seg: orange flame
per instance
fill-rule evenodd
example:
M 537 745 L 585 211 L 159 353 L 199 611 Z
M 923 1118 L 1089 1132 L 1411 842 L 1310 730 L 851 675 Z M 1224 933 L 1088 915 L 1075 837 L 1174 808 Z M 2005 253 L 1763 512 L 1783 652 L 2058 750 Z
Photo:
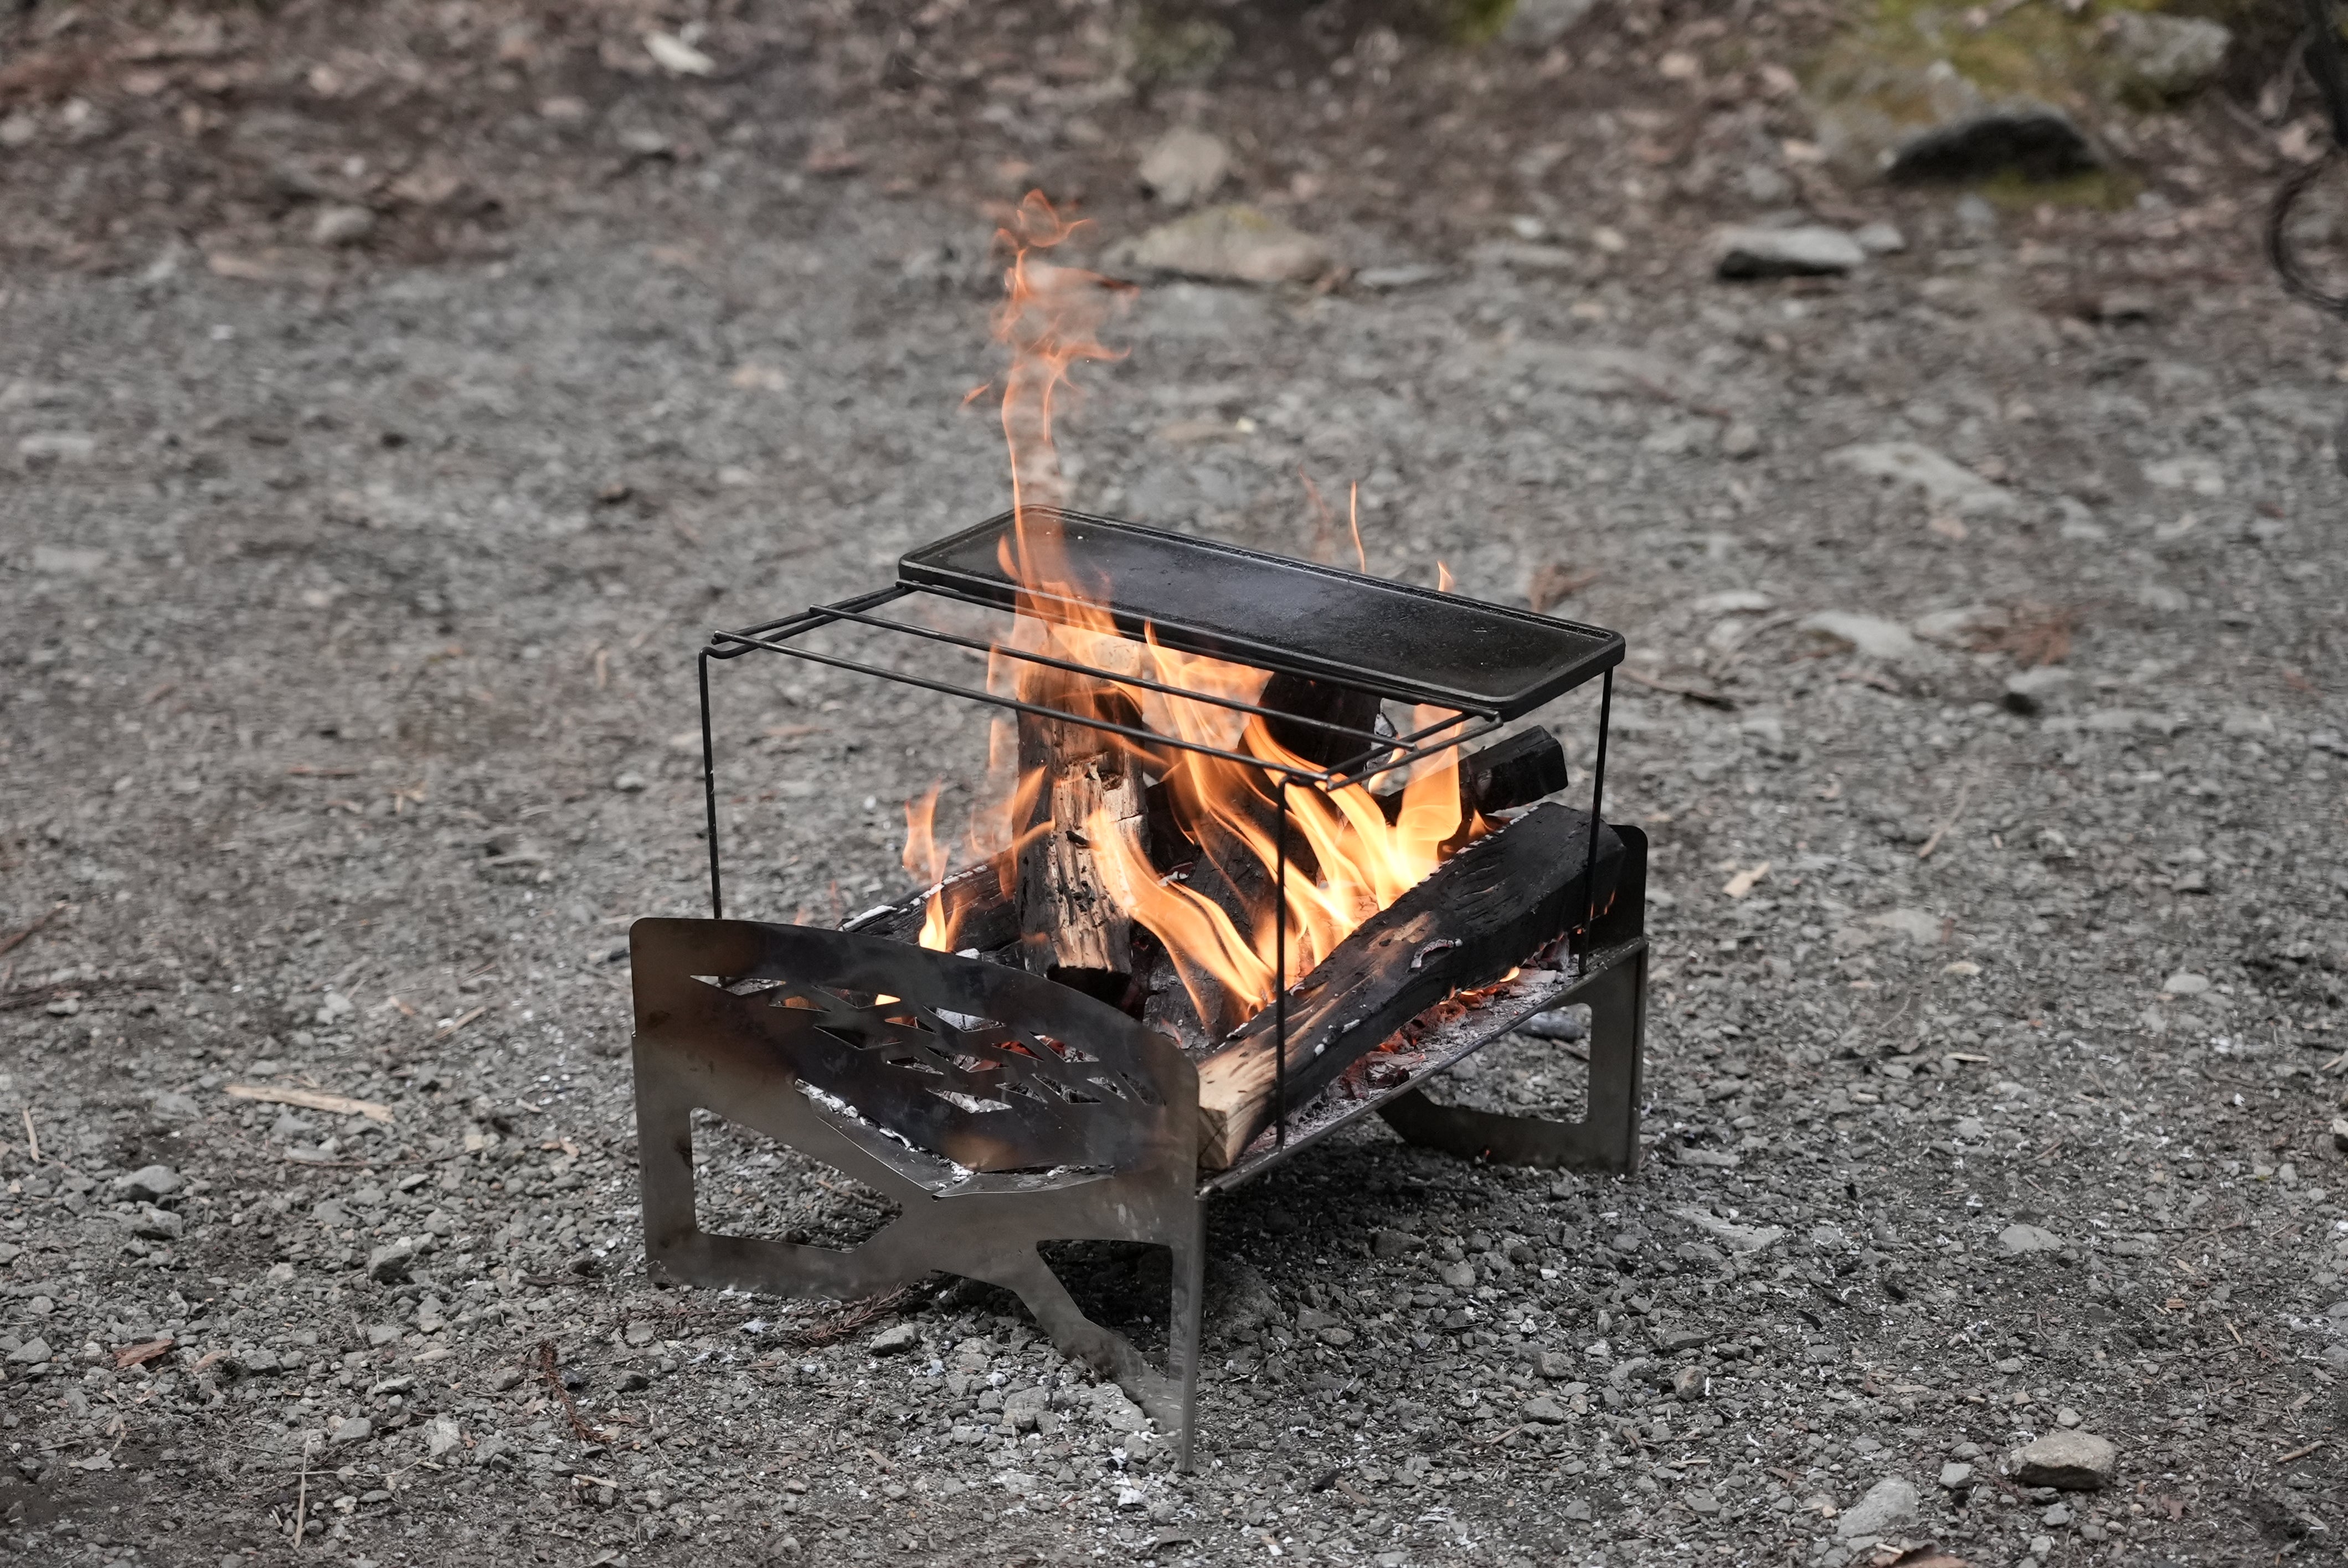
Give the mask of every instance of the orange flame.
M 1252 1011 L 1270 1005 L 1278 985 L 1303 975 L 1365 920 L 1434 870 L 1447 845 L 1487 828 L 1480 819 L 1463 820 L 1455 756 L 1420 766 L 1408 779 L 1395 814 L 1365 785 L 1287 791 L 1292 826 L 1284 886 L 1271 886 L 1279 860 L 1277 769 L 1321 770 L 1280 744 L 1264 719 L 1201 698 L 1255 703 L 1269 678 L 1263 671 L 1162 647 L 1146 627 L 1138 641 L 1120 631 L 1106 606 L 1106 584 L 1080 583 L 1063 552 L 1056 513 L 1068 493 L 1054 436 L 1077 364 L 1117 358 L 1096 335 L 1132 292 L 1129 286 L 1041 259 L 1079 230 L 1034 192 L 998 237 L 1013 253 L 994 331 L 1013 354 L 1002 392 L 1001 419 L 1011 463 L 1014 518 L 998 559 L 1020 590 L 1013 632 L 989 657 L 989 690 L 1066 712 L 1110 717 L 1169 739 L 1242 753 L 1251 764 L 1116 739 L 1167 787 L 1177 820 L 1226 890 L 1251 895 L 1236 908 L 1155 869 L 1130 825 L 1098 811 L 1082 826 L 1108 896 L 1162 942 L 1201 1020 L 1215 1018 L 1214 989 Z M 1039 771 L 1018 769 L 1014 724 L 998 718 L 990 733 L 988 802 L 972 810 L 967 844 L 973 859 L 993 859 L 1005 894 L 1014 888 L 1021 845 L 1049 825 L 1035 821 L 1045 780 Z M 934 837 L 935 789 L 908 807 L 907 868 L 934 886 L 948 860 Z M 921 944 L 950 948 L 953 936 L 941 895 L 932 891 Z M 1045 655 L 1107 672 L 1105 680 L 1075 675 L 1015 655 Z M 1358 486 L 1349 495 L 1348 533 L 1363 570 Z M 1306 480 L 1323 538 L 1334 531 L 1326 506 Z M 1173 696 L 1128 682 L 1147 678 L 1199 697 Z M 1420 709 L 1415 727 L 1447 716 L 1442 710 Z M 1275 954 L 1284 944 L 1287 975 L 1274 975 Z

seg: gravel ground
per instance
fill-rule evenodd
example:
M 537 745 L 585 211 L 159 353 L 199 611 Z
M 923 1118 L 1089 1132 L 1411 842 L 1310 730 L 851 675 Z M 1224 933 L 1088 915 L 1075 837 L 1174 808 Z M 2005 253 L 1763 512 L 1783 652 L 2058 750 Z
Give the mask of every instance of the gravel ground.
M 1416 199 L 1293 209 L 1395 288 L 1146 287 L 1071 425 L 1077 503 L 1273 548 L 1313 543 L 1299 469 L 1329 491 L 1358 479 L 1373 569 L 1562 610 L 1628 635 L 1608 807 L 1654 837 L 1647 1168 L 1628 1181 L 1475 1167 L 1361 1128 L 1210 1207 L 1210 1304 L 1196 1473 L 996 1294 L 942 1281 L 875 1314 L 653 1286 L 635 1236 L 624 927 L 702 898 L 691 655 L 700 635 L 873 583 L 901 549 L 996 509 L 1006 488 L 993 421 L 957 402 L 990 374 L 986 192 L 864 171 L 819 180 L 744 150 L 637 160 L 502 220 L 481 253 L 206 267 L 194 248 L 17 267 L 0 293 L 0 1553 L 28 1565 L 281 1562 L 414 1563 L 1876 1563 L 1926 1540 L 1976 1563 L 2233 1562 L 2341 1552 L 2348 1348 L 2348 1178 L 2333 1133 L 2348 1058 L 2348 908 L 2340 332 L 2283 304 L 2256 272 L 2221 147 L 2172 127 L 2189 178 L 2119 213 L 1852 195 L 1910 242 L 1839 282 L 1719 284 L 1696 242 L 1730 198 L 1640 199 L 1642 128 L 1591 106 L 1554 122 L 1591 156 L 1550 162 L 1526 211 Z M 901 891 L 899 802 L 976 755 L 980 724 L 823 673 L 726 671 L 719 713 L 739 747 L 726 825 L 737 913 L 827 919 Z M 839 1177 L 711 1129 L 710 1220 L 848 1242 L 879 1216 Z M 1162 1261 L 1093 1247 L 1066 1260 L 1097 1310 L 1148 1337 Z M 1098 108 L 1105 137 L 1019 132 L 1085 168 L 1122 167 L 1179 97 Z M 1524 1040 L 1458 1084 L 1490 1103 L 1551 1103 L 1571 1064 Z M 2009 1451 L 2072 1430 L 2109 1440 L 2108 1483 L 2050 1488 Z M 1154 216 L 1097 179 L 1100 243 Z M 1447 79 L 1405 51 L 1397 99 Z M 1335 117 L 1296 160 L 1343 163 Z M 1279 129 L 1272 87 L 1227 108 Z

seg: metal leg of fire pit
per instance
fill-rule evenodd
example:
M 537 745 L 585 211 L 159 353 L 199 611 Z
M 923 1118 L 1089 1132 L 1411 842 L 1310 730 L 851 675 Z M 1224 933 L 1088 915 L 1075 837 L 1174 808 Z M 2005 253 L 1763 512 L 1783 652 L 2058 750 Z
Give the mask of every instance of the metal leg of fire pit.
M 1195 1181 L 1196 1072 L 1179 1050 L 1111 1008 L 1025 973 L 852 934 L 738 921 L 643 920 L 633 931 L 637 1030 L 633 1047 L 645 1244 L 653 1272 L 687 1284 L 844 1300 L 913 1283 L 942 1270 L 1014 1292 L 1063 1352 L 1117 1379 L 1177 1442 L 1178 1464 L 1189 1468 L 1202 1303 L 1203 1235 Z M 864 1182 L 899 1206 L 900 1215 L 859 1246 L 844 1249 L 704 1232 L 697 1220 L 691 1116 L 705 1108 Z M 1174 1256 L 1166 1372 L 1160 1375 L 1125 1337 L 1091 1320 L 1038 1253 L 1040 1243 L 1086 1238 L 1166 1245 Z
M 1588 1102 L 1585 1118 L 1577 1123 L 1439 1104 L 1418 1091 L 1396 1096 L 1377 1110 L 1404 1140 L 1468 1158 L 1523 1166 L 1594 1168 L 1629 1174 L 1636 1170 L 1641 1150 L 1638 1129 L 1642 1089 L 1643 1020 L 1647 949 L 1643 938 L 1597 968 L 1554 1004 L 1587 1003 L 1591 1009 Z

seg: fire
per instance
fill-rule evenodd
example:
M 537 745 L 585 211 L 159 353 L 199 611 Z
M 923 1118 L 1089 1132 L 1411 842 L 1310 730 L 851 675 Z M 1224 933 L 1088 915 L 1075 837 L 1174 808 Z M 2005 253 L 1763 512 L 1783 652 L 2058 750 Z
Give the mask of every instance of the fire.
M 1463 818 L 1455 756 L 1422 766 L 1407 780 L 1395 813 L 1365 785 L 1286 791 L 1291 815 L 1285 886 L 1275 890 L 1280 768 L 1321 769 L 1281 745 L 1263 717 L 1117 680 L 1137 676 L 1224 702 L 1257 702 L 1269 678 L 1262 671 L 1162 647 L 1146 629 L 1138 641 L 1118 630 L 1106 606 L 1107 584 L 1079 582 L 1061 548 L 1056 510 L 1068 497 L 1054 436 L 1077 364 L 1117 358 L 1097 335 L 1132 294 L 1130 287 L 1045 258 L 1080 228 L 1031 193 L 1000 237 L 1012 253 L 994 333 L 1013 356 L 1002 385 L 1001 421 L 1010 457 L 1014 521 L 1001 548 L 1001 566 L 1023 589 L 1013 630 L 989 659 L 990 690 L 1060 711 L 1114 720 L 1168 738 L 1244 753 L 1251 764 L 1117 737 L 1117 744 L 1165 785 L 1174 815 L 1197 854 L 1188 876 L 1158 873 L 1130 823 L 1097 811 L 1081 829 L 1108 896 L 1164 946 L 1202 1022 L 1269 1006 L 1279 985 L 1299 979 L 1368 918 L 1433 871 L 1447 848 L 1486 829 L 1481 819 Z M 966 844 L 972 861 L 992 861 L 1005 892 L 1014 887 L 1022 844 L 1040 831 L 1041 771 L 1019 769 L 1014 724 L 998 719 L 991 733 L 988 802 L 972 812 Z M 956 933 L 942 886 L 950 857 L 935 836 L 936 788 L 907 805 L 906 869 L 931 890 L 921 945 L 950 951 Z M 1075 675 L 1017 655 L 1043 655 L 1110 672 L 1107 680 Z M 1364 569 L 1357 486 L 1349 498 L 1347 526 L 1356 559 Z M 1429 708 L 1414 713 L 1414 727 L 1447 716 Z

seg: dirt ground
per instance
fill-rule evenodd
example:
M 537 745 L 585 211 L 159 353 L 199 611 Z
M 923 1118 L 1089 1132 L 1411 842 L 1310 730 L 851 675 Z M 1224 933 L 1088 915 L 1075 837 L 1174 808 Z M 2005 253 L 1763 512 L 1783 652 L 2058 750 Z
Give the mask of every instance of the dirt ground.
M 942 0 L 915 14 L 840 6 L 23 10 L 0 63 L 0 1558 L 26 1564 L 1237 1563 L 1879 1563 L 1927 1542 L 1976 1564 L 2326 1561 L 2348 1549 L 2348 698 L 2341 425 L 2348 333 L 2281 298 L 2255 249 L 2273 146 L 2221 108 L 2133 122 L 2125 192 L 2103 206 L 1838 186 L 1805 156 L 1802 115 L 1771 74 L 1830 13 L 1605 9 L 1550 49 L 1437 45 L 1375 6 L 1227 12 L 1234 53 L 1200 82 L 1147 79 L 1117 12 L 1084 4 L 981 14 Z M 901 550 L 999 509 L 1006 467 L 984 403 L 994 223 L 1031 185 L 1079 207 L 1092 254 L 1161 219 L 1134 185 L 1139 149 L 1185 122 L 1233 145 L 1236 194 L 1331 241 L 1346 268 L 1313 287 L 1147 281 L 1066 428 L 1079 505 L 1280 550 L 1315 547 L 1303 481 L 1359 495 L 1371 568 L 1622 630 L 1608 809 L 1655 844 L 1645 1169 L 1628 1181 L 1470 1165 L 1361 1130 L 1214 1204 L 1200 1466 L 1185 1475 L 1123 1397 L 1056 1355 L 1009 1297 L 940 1280 L 877 1314 L 654 1286 L 635 1231 L 626 926 L 705 907 L 692 657 L 703 636 L 880 582 Z M 963 804 L 980 722 L 828 671 L 737 668 L 721 677 L 734 913 L 826 920 L 905 892 L 900 803 L 944 774 Z M 873 1226 L 871 1204 L 819 1168 L 709 1129 L 710 1217 L 847 1241 Z M 1786 206 L 1905 237 L 1846 279 L 1738 285 L 1711 276 L 1705 231 Z M 2009 1450 L 2075 1428 L 2115 1446 L 2107 1485 L 2056 1491 L 2009 1474 Z M 1162 1264 L 1097 1249 L 1080 1259 L 1088 1300 L 1146 1337 Z M 1558 1099 L 1559 1048 L 1512 1041 L 1457 1091 L 1517 1106 Z M 679 76 L 644 48 L 656 27 L 711 62 Z

